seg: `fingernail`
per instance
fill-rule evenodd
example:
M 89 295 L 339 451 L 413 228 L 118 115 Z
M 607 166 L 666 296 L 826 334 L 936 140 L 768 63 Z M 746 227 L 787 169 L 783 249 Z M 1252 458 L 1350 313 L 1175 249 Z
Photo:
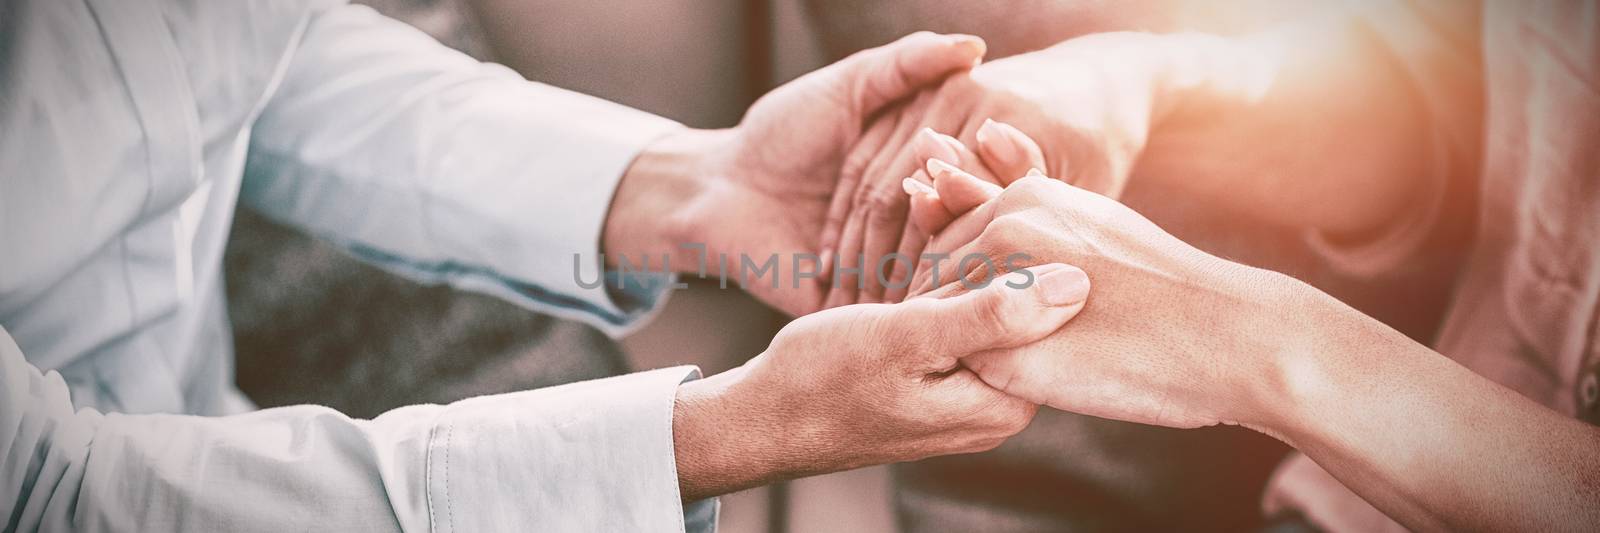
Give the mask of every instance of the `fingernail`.
M 1078 304 L 1086 300 L 1090 287 L 1089 279 L 1083 270 L 1076 268 L 1062 268 L 1041 274 L 1035 282 L 1037 291 L 1042 302 L 1049 306 L 1064 307 Z
M 1046 175 L 1039 169 L 1037 168 L 1031 168 L 1025 176 L 1035 176 L 1042 177 Z
M 974 35 L 966 34 L 947 34 L 947 36 L 954 44 L 965 45 L 979 44 L 983 43 L 982 39 Z
M 942 175 L 953 175 L 961 170 L 951 164 L 937 158 L 930 158 L 925 165 L 927 171 L 936 178 Z
M 986 119 L 977 132 L 977 136 L 980 149 L 986 150 L 990 155 L 1003 163 L 1012 163 L 1021 161 L 1024 156 L 1013 128 L 1009 128 L 991 119 Z
M 909 195 L 915 195 L 921 193 L 932 195 L 937 192 L 930 186 L 912 177 L 907 177 L 903 179 L 902 184 L 905 193 Z
M 975 66 L 981 61 L 983 56 L 986 52 L 986 44 L 981 38 L 970 35 L 958 34 L 950 36 L 952 44 L 956 47 L 965 49 L 964 52 L 976 55 L 977 57 L 973 64 Z
M 918 131 L 913 141 L 916 151 L 925 157 L 954 160 L 958 160 L 959 154 L 941 139 L 941 135 L 930 128 L 925 127 Z
M 962 163 L 960 153 L 966 148 L 961 142 L 952 136 L 936 132 L 935 135 L 948 149 L 951 156 L 948 161 L 958 164 Z

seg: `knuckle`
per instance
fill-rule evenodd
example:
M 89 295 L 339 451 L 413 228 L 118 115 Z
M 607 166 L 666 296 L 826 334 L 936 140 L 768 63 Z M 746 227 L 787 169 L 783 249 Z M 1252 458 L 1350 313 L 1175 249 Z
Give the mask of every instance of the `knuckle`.
M 1003 349 L 985 353 L 975 357 L 967 357 L 962 360 L 972 371 L 980 376 L 984 382 L 997 390 L 1008 393 L 1013 392 L 1013 383 L 1017 375 L 1017 367 L 1014 356 L 1010 354 L 1010 350 Z M 1004 359 L 1004 363 L 996 364 L 996 359 Z
M 1018 421 L 1009 420 L 1003 425 L 997 425 L 982 434 L 973 436 L 965 448 L 966 452 L 983 452 L 993 450 L 1001 446 L 1011 438 L 1027 427 L 1026 420 Z
M 1031 424 L 1031 416 L 1014 417 L 1001 429 L 1008 438 L 1021 433 Z
M 1002 216 L 994 220 L 984 230 L 981 235 L 981 239 L 986 244 L 985 249 L 1003 254 L 1013 250 L 1024 240 L 1024 236 L 1027 229 L 1027 223 L 1019 217 L 1011 216 Z
M 1017 325 L 1018 321 L 1010 318 L 1008 294 L 1014 291 L 989 290 L 984 292 L 977 307 L 977 318 L 981 325 L 1001 339 L 1009 340 L 1024 332 Z
M 995 407 L 996 418 L 994 426 L 996 432 L 996 436 L 1002 439 L 1008 438 L 1021 432 L 1028 427 L 1037 411 L 1037 406 L 1025 401 L 1014 399 L 1008 399 L 1006 405 Z
M 1051 185 L 1052 179 L 1041 176 L 1026 176 L 1009 186 L 1007 191 L 1013 191 L 1015 195 L 1030 198 L 1037 198 L 1044 194 Z
M 1013 212 L 1038 205 L 1042 198 L 1039 183 L 1043 178 L 1036 176 L 1026 176 L 1008 185 L 995 200 L 997 212 L 1001 214 Z
M 885 224 L 897 222 L 905 218 L 909 205 L 908 196 L 904 194 L 890 194 L 879 191 L 868 195 L 869 220 L 875 223 Z
M 994 219 L 986 229 L 986 232 L 993 232 L 998 237 L 1013 237 L 1018 235 L 1025 231 L 1028 226 L 1027 221 L 1022 217 L 1010 215 L 1003 215 Z
M 888 278 L 892 284 L 909 286 L 910 280 L 913 274 L 912 266 L 902 261 L 896 260 L 890 263 L 888 267 Z M 902 290 L 906 287 L 900 287 Z
M 879 185 L 878 180 L 871 180 L 863 179 L 850 194 L 853 203 L 858 210 L 867 206 L 869 198 L 872 196 L 875 190 Z
M 873 153 L 867 150 L 853 150 L 847 154 L 841 165 L 839 174 L 841 183 L 859 183 L 860 179 L 871 160 Z M 855 188 L 859 190 L 860 186 Z

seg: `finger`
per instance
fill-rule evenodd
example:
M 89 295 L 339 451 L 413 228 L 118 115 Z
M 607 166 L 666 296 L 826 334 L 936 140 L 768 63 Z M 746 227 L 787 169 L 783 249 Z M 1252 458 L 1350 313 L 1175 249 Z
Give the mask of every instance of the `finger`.
M 944 299 L 918 298 L 896 305 L 883 328 L 896 339 L 905 339 L 919 353 L 943 363 L 977 352 L 1023 345 L 1042 339 L 1062 326 L 1082 309 L 1090 289 L 1088 277 L 1080 268 L 1054 264 L 1037 266 L 1012 272 L 981 289 Z
M 944 106 L 936 91 L 923 92 L 908 105 L 908 109 L 918 109 L 918 119 L 906 121 L 900 124 L 893 139 L 902 141 L 902 149 L 884 153 L 887 157 L 875 159 L 868 170 L 882 176 L 904 176 L 912 174 L 922 167 L 926 159 L 925 152 L 954 157 L 946 161 L 959 165 L 977 162 L 977 156 L 946 135 L 938 134 L 934 128 L 951 118 L 939 112 Z M 929 140 L 940 141 L 930 144 Z
M 916 298 L 947 298 L 970 292 L 961 283 L 947 283 L 938 285 L 927 291 L 916 296 Z
M 1007 395 L 1040 405 L 1049 404 L 1051 399 L 1062 397 L 1060 392 L 1054 394 L 1039 384 L 1049 384 L 1060 387 L 1064 380 L 1054 377 L 1066 368 L 1058 364 L 1038 364 L 1049 361 L 1048 356 L 1043 357 L 1028 352 L 1048 348 L 1035 345 L 1024 346 L 981 352 L 962 358 L 959 364 L 972 372 L 989 387 L 1003 391 Z
M 828 297 L 823 308 L 829 308 L 856 303 L 859 296 L 861 250 L 868 207 L 864 202 L 857 200 L 858 207 L 851 212 L 842 232 L 842 240 L 829 265 L 824 267 L 831 272 Z
M 900 239 L 907 225 L 909 198 L 900 190 L 886 190 L 873 196 L 871 207 L 868 213 L 866 230 L 863 240 L 863 255 L 862 272 L 864 287 L 858 301 L 864 303 L 881 303 L 886 285 L 882 282 L 890 276 L 883 268 L 889 266 L 883 261 L 899 248 Z
M 901 115 L 897 113 L 892 116 L 881 117 L 873 122 L 851 150 L 842 165 L 838 183 L 833 194 L 825 221 L 819 248 L 819 254 L 821 265 L 818 279 L 826 281 L 831 279 L 832 256 L 837 253 L 845 224 L 854 206 L 854 201 L 862 184 L 862 178 L 868 165 L 885 147 L 890 135 L 895 131 Z
M 946 210 L 936 194 L 919 193 L 911 195 L 910 212 L 909 216 L 919 233 L 926 237 L 937 234 L 955 219 L 955 215 L 951 214 Z
M 914 134 L 911 145 L 913 161 L 925 161 L 929 159 L 940 159 L 958 165 L 963 164 L 962 153 L 965 149 L 963 145 L 946 135 L 942 135 L 930 128 L 924 126 Z M 970 159 L 969 161 L 976 161 L 976 159 Z
M 941 418 L 952 423 L 946 434 L 938 436 L 941 440 L 959 450 L 973 452 L 990 450 L 1002 444 L 1003 440 L 1026 429 L 1037 413 L 1040 404 L 1008 394 L 987 384 L 975 372 L 959 365 L 952 370 L 938 376 L 926 391 L 943 411 Z
M 948 298 L 958 296 L 970 292 L 975 288 L 981 289 L 986 288 L 987 284 L 980 286 L 974 283 L 971 288 L 966 284 L 960 282 L 963 276 L 952 273 L 952 277 L 949 282 L 934 288 L 920 295 L 921 298 Z M 1067 267 L 1067 265 L 1059 263 L 1050 263 L 1023 267 L 1021 270 L 1027 270 L 1037 276 L 1058 269 Z M 970 251 L 967 253 L 976 253 Z
M 929 32 L 916 32 L 886 45 L 859 52 L 823 70 L 836 69 L 842 78 L 850 89 L 848 102 L 859 116 L 867 116 L 888 103 L 898 100 L 927 85 L 940 81 L 949 74 L 975 66 L 987 50 L 984 41 L 976 36 L 956 34 L 942 35 Z
M 889 176 L 902 174 L 887 174 L 884 170 L 892 160 L 905 150 L 913 130 L 913 125 L 924 109 L 927 101 L 927 92 L 900 107 L 899 111 L 890 116 L 886 116 L 874 122 L 873 128 L 875 135 L 882 140 L 874 143 L 871 154 L 860 158 L 861 163 L 854 166 L 860 170 L 853 173 L 859 183 L 849 195 L 849 200 L 845 202 L 846 210 L 840 215 L 846 225 L 851 218 L 858 218 L 866 207 L 864 198 L 871 197 Z M 832 270 L 836 263 L 830 259 L 841 251 L 844 241 L 852 239 L 864 239 L 862 226 L 857 226 L 853 233 L 847 236 L 842 223 L 838 234 L 831 247 L 825 247 L 823 254 L 827 256 L 823 270 L 823 278 L 832 280 Z M 833 287 L 842 288 L 842 284 L 834 284 Z M 848 301 L 855 301 L 853 295 Z M 887 184 L 895 187 L 895 182 Z
M 958 166 L 967 165 L 983 170 L 978 156 L 953 137 L 935 132 L 930 128 L 923 128 L 916 133 L 912 146 L 914 160 L 924 167 L 918 169 L 919 175 L 928 172 L 927 161 L 938 160 Z M 926 218 L 927 225 L 921 226 L 930 235 L 937 232 L 942 226 L 941 221 L 946 223 L 954 217 L 940 217 L 939 210 L 924 210 L 920 213 L 916 212 L 914 200 L 913 205 L 913 221 L 919 216 Z M 946 206 L 946 210 L 952 215 L 959 215 L 972 207 L 961 208 Z M 982 172 L 983 176 L 978 178 L 998 184 L 998 180 L 988 177 L 989 172 Z M 992 188 L 983 188 L 987 191 Z
M 943 255 L 943 260 L 927 259 L 919 262 L 910 287 L 910 295 L 922 294 L 958 278 L 959 273 L 955 272 L 959 259 L 970 253 L 978 253 L 975 243 L 996 216 L 1000 202 L 989 202 L 959 217 L 937 235 L 931 238 L 925 249 L 930 258 Z
M 856 278 L 865 284 L 844 285 L 849 288 L 862 287 L 854 302 L 874 303 L 880 300 L 884 288 L 872 269 L 880 258 L 894 251 L 907 223 L 909 214 L 909 201 L 902 193 L 903 179 L 889 179 L 893 176 L 906 176 L 912 169 L 903 168 L 911 158 L 912 148 L 917 131 L 917 121 L 912 117 L 921 117 L 919 110 L 925 109 L 931 99 L 930 93 L 924 92 L 906 106 L 890 137 L 892 146 L 900 147 L 894 150 L 880 150 L 866 168 L 865 183 L 857 200 L 857 211 L 864 211 L 867 216 L 860 228 L 861 235 L 846 237 L 859 239 L 859 251 L 866 259 L 867 270 Z
M 1002 122 L 986 119 L 975 135 L 977 143 L 977 152 L 983 163 L 999 178 L 1002 185 L 1007 185 L 1034 169 L 1048 171 L 1042 150 L 1035 141 L 1013 126 Z
M 961 358 L 959 364 L 972 372 L 989 387 L 1002 391 L 1008 395 L 1041 405 L 1048 404 L 1051 397 L 1057 397 L 1046 384 L 1061 384 L 1063 380 L 1050 377 L 1066 369 L 1065 365 L 1051 363 L 1060 356 L 1051 352 L 1060 348 L 1042 343 L 1030 343 L 1016 346 L 977 352 Z M 1074 317 L 1083 310 L 1081 303 L 1072 313 Z
M 948 212 L 958 215 L 969 211 L 998 196 L 1003 189 L 992 183 L 984 181 L 947 162 L 937 159 L 929 159 L 926 163 L 926 171 L 933 177 L 934 187 Z
M 904 163 L 913 158 L 915 141 L 919 123 L 928 118 L 925 111 L 933 97 L 931 92 L 920 93 L 914 100 L 907 103 L 892 127 L 884 148 L 877 151 L 865 166 L 863 175 L 865 180 L 876 186 L 899 187 L 898 180 L 912 173 L 916 165 Z
M 927 237 L 911 224 L 906 224 L 900 240 L 900 246 L 891 265 L 889 280 L 884 289 L 883 301 L 889 303 L 897 303 L 904 300 L 908 294 L 911 276 L 920 255 L 927 241 Z
M 924 170 L 919 169 L 912 177 L 903 180 L 903 188 L 910 197 L 909 217 L 920 232 L 925 236 L 936 234 L 955 219 L 955 215 L 948 211 L 934 188 L 930 185 L 931 181 Z
M 1005 183 L 984 164 L 981 157 L 964 143 L 952 136 L 941 133 L 937 135 L 943 143 L 959 156 L 956 160 L 932 157 L 918 159 L 919 164 L 925 164 L 928 159 L 940 159 L 965 170 L 982 181 L 995 184 Z

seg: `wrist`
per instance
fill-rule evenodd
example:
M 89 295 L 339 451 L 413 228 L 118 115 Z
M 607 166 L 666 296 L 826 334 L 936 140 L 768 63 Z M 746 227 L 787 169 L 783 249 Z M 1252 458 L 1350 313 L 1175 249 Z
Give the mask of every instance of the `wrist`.
M 685 128 L 662 137 L 645 148 L 623 174 L 608 212 L 602 236 L 602 245 L 607 267 L 615 267 L 623 256 L 635 264 L 643 258 L 649 258 L 653 268 L 660 268 L 656 262 L 666 258 L 675 272 L 695 271 L 698 255 L 685 246 L 704 242 L 700 238 L 706 225 L 705 214 L 712 211 L 702 206 L 713 178 L 719 176 L 729 134 L 726 130 L 702 130 Z
M 1362 372 L 1382 371 L 1359 356 L 1363 353 L 1399 353 L 1386 348 L 1398 339 L 1409 344 L 1408 339 L 1309 285 L 1285 275 L 1279 275 L 1285 280 L 1277 294 L 1283 309 L 1303 310 L 1293 316 L 1272 316 L 1275 333 L 1270 344 L 1274 347 L 1269 356 L 1266 377 L 1255 390 L 1251 421 L 1247 425 L 1297 448 L 1320 439 L 1322 423 L 1334 417 L 1332 410 L 1348 409 L 1355 405 Z
M 773 437 L 778 434 L 772 423 L 777 415 L 748 384 L 746 367 L 738 367 L 729 371 L 681 385 L 674 403 L 673 427 L 674 455 L 682 498 L 686 502 L 707 498 L 769 483 L 784 478 L 786 458 L 791 455 L 781 448 Z

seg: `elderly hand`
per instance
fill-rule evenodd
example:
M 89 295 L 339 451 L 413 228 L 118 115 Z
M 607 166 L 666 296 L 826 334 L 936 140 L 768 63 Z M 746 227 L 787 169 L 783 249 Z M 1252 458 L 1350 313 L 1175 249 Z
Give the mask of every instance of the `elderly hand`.
M 970 158 L 943 159 L 961 165 L 989 182 L 1005 185 L 1034 167 L 1086 189 L 1115 197 L 1120 194 L 1154 120 L 1158 66 L 1155 54 L 1145 54 L 1155 36 L 1131 33 L 1111 33 L 1073 39 L 1044 50 L 1001 59 L 975 68 L 967 75 L 954 75 L 935 92 L 927 93 L 879 118 L 851 155 L 830 208 L 823 248 L 837 253 L 844 268 L 857 268 L 855 257 L 879 258 L 894 252 L 915 258 L 925 242 L 905 225 L 907 209 L 899 181 L 924 165 L 933 137 L 975 146 L 983 164 Z M 870 263 L 865 270 L 867 288 L 856 294 L 853 272 L 846 272 L 826 303 L 836 305 L 858 301 L 895 301 L 904 294 L 873 279 Z M 1021 130 L 1040 142 L 1034 148 L 1021 148 L 1027 144 Z M 953 132 L 956 138 L 937 135 L 932 131 Z
M 781 330 L 766 351 L 738 369 L 680 387 L 674 427 L 681 483 L 687 500 L 781 479 L 938 455 L 988 450 L 1028 425 L 1037 405 L 1000 392 L 958 364 L 963 357 L 1024 346 L 1056 331 L 1082 308 L 1089 288 L 1082 271 L 1062 264 L 1039 265 L 1014 278 L 948 298 L 920 298 L 896 304 L 861 304 L 832 309 L 799 318 Z

